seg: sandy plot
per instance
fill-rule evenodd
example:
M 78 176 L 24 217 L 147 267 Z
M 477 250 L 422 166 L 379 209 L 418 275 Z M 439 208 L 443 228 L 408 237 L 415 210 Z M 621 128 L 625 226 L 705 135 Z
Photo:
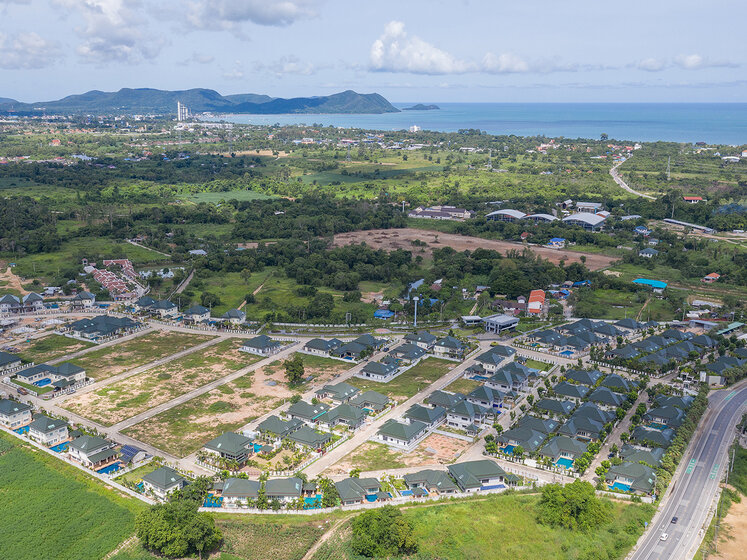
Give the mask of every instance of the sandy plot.
M 138 414 L 254 363 L 262 359 L 257 356 L 237 351 L 242 341 L 234 339 L 224 341 L 205 350 L 197 352 L 92 392 L 76 396 L 65 403 L 65 408 L 105 425 L 111 425 Z
M 727 514 L 722 523 L 722 527 L 726 528 L 727 539 L 722 540 L 719 544 L 719 552 L 714 557 L 730 560 L 742 560 L 745 556 L 745 550 L 747 547 L 747 499 L 743 498 L 741 502 L 737 503 L 732 503 Z
M 427 243 L 425 253 L 430 253 L 433 249 L 448 246 L 458 251 L 473 250 L 479 248 L 499 251 L 505 254 L 511 251 L 521 251 L 525 248 L 524 244 L 500 240 L 493 240 L 412 228 L 402 228 L 398 229 L 384 229 L 348 232 L 335 235 L 333 245 L 342 246 L 364 242 L 376 249 L 383 249 L 389 251 L 400 249 L 412 251 L 417 248 L 412 245 L 412 241 L 417 240 Z M 586 256 L 586 267 L 592 270 L 608 267 L 616 259 L 604 255 L 552 249 L 538 246 L 529 246 L 530 250 L 544 259 L 556 264 L 563 260 L 567 263 L 580 262 L 582 256 Z
M 11 289 L 16 291 L 22 295 L 28 295 L 28 290 L 24 289 L 18 276 L 14 274 L 11 267 L 5 262 L 0 262 L 0 281 L 8 283 L 3 285 L 3 290 Z

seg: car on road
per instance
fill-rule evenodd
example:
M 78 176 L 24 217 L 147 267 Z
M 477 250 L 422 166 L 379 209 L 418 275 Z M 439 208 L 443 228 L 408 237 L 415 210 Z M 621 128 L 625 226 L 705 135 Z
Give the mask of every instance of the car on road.
M 660 537 L 660 541 L 666 541 L 668 538 L 668 533 L 664 532 L 666 533 L 662 533 Z
M 23 395 L 28 395 L 28 391 L 22 388 L 18 388 L 17 390 L 18 394 Z
M 679 517 L 675 516 L 671 519 L 671 523 L 674 524 L 676 524 L 678 522 L 678 518 Z

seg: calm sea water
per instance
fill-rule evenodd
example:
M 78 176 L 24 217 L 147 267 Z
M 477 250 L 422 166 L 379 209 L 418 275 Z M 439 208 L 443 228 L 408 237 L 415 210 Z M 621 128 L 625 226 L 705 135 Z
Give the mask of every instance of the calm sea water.
M 442 109 L 429 111 L 408 111 L 378 115 L 320 114 L 248 115 L 227 115 L 224 120 L 245 124 L 316 124 L 390 131 L 406 129 L 413 125 L 429 130 L 449 132 L 470 128 L 479 129 L 495 135 L 512 134 L 522 136 L 544 135 L 550 137 L 583 138 L 599 138 L 602 133 L 607 133 L 611 139 L 634 141 L 663 141 L 747 144 L 747 103 L 731 104 L 560 104 L 470 103 L 436 103 Z M 398 108 L 412 106 L 414 103 L 395 103 Z

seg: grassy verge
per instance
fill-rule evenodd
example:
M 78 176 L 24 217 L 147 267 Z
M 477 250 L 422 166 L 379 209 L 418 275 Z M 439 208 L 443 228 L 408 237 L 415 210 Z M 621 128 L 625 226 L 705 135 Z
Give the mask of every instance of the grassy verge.
M 21 350 L 18 354 L 24 361 L 32 361 L 36 363 L 42 363 L 59 358 L 72 353 L 94 346 L 91 342 L 75 339 L 59 335 L 51 334 L 48 336 L 33 340 L 26 345 L 23 345 Z

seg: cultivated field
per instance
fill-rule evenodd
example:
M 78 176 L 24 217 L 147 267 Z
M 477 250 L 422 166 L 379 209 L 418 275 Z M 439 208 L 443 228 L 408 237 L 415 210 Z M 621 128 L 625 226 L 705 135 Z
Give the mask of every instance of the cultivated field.
M 220 386 L 179 406 L 163 412 L 125 430 L 126 434 L 180 457 L 186 456 L 200 448 L 202 444 L 226 431 L 236 430 L 276 407 L 295 393 L 286 386 L 284 367 L 279 359 L 254 372 L 249 373 L 233 381 Z M 323 380 L 350 367 L 349 363 L 301 354 L 304 361 L 306 374 Z
M 167 363 L 92 392 L 76 396 L 65 403 L 65 408 L 104 425 L 112 425 L 156 406 L 259 361 L 261 357 L 237 351 L 243 341 L 239 339 L 228 339 L 206 349 Z
M 86 375 L 99 381 L 119 374 L 132 368 L 144 365 L 156 360 L 173 354 L 209 340 L 214 337 L 204 335 L 190 334 L 162 331 L 157 331 L 140 336 L 112 346 L 93 351 L 70 361 L 86 370 Z
M 434 358 L 427 358 L 406 371 L 387 383 L 382 383 L 355 377 L 350 379 L 349 383 L 363 391 L 371 389 L 387 395 L 391 398 L 411 397 L 431 383 L 442 377 L 457 365 L 455 362 Z
M 412 228 L 402 228 L 400 229 L 387 229 L 371 230 L 341 233 L 334 236 L 334 246 L 341 246 L 360 243 L 364 242 L 375 249 L 383 249 L 389 251 L 400 249 L 411 251 L 417 248 L 412 245 L 412 241 L 422 241 L 428 245 L 422 249 L 429 255 L 434 248 L 451 247 L 460 252 L 480 248 L 498 251 L 505 254 L 511 251 L 521 251 L 525 248 L 523 244 L 500 240 L 494 240 Z M 540 257 L 556 264 L 563 260 L 567 263 L 580 262 L 582 256 L 586 257 L 585 266 L 591 270 L 596 270 L 610 266 L 616 259 L 603 255 L 591 253 L 584 253 L 567 250 L 559 250 L 530 245 L 529 248 Z
M 93 343 L 79 340 L 55 334 L 50 334 L 41 338 L 35 339 L 15 345 L 18 350 L 17 354 L 23 359 L 28 361 L 32 361 L 38 364 L 53 360 L 79 351 L 93 346 Z

